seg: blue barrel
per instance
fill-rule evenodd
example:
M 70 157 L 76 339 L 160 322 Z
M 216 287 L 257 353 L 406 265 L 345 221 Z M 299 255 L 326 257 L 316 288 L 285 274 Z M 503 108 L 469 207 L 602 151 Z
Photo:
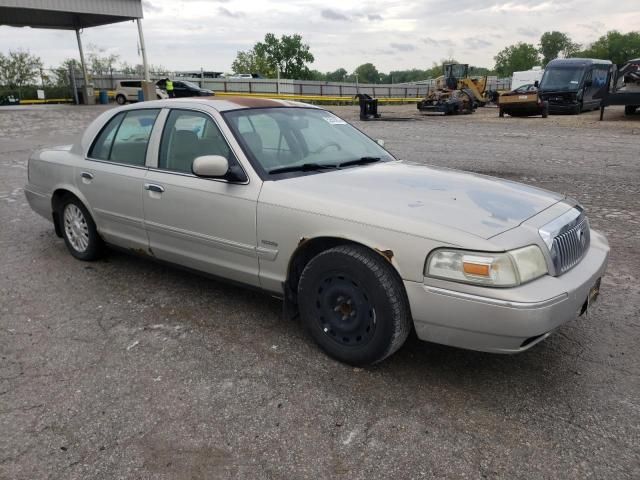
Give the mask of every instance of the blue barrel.
M 99 103 L 103 105 L 107 105 L 109 103 L 108 94 L 106 90 L 100 90 L 99 95 Z
M 138 91 L 138 101 L 143 102 L 144 100 L 144 93 L 142 89 L 141 89 L 139 90 Z

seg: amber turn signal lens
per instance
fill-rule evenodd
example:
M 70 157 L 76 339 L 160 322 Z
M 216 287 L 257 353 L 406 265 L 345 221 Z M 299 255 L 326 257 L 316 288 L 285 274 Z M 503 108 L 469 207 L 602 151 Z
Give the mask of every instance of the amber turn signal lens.
M 463 265 L 463 269 L 465 274 L 485 277 L 489 277 L 490 271 L 490 266 L 485 264 L 478 264 L 474 263 L 464 262 Z

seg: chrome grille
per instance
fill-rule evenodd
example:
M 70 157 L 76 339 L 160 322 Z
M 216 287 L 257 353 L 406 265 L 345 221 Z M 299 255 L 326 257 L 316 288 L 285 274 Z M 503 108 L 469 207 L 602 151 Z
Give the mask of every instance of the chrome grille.
M 590 244 L 590 229 L 588 220 L 583 209 L 579 206 L 575 206 L 539 229 L 539 233 L 549 250 L 554 267 L 555 275 L 559 275 L 566 272 L 579 263 L 588 249 Z
M 589 247 L 590 241 L 590 233 L 589 224 L 587 218 L 583 216 L 577 224 L 561 232 L 554 238 L 551 253 L 556 272 L 558 274 L 564 273 L 579 263 Z

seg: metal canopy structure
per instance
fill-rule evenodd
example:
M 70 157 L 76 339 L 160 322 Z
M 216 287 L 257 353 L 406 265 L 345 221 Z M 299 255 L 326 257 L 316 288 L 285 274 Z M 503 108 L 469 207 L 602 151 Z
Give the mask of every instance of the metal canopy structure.
M 140 21 L 143 17 L 142 0 L 0 0 L 0 25 L 23 27 L 70 30 L 75 30 L 77 38 L 83 72 L 85 88 L 89 85 L 81 38 L 80 31 L 85 28 L 135 20 L 137 23 L 146 81 L 150 80 L 142 27 Z M 85 92 L 85 100 L 89 99 Z

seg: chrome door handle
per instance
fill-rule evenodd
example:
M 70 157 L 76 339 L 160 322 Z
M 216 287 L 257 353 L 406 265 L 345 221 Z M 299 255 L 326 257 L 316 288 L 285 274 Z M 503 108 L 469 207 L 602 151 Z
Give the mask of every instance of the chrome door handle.
M 163 193 L 165 190 L 163 186 L 155 184 L 148 184 L 148 183 L 144 185 L 145 190 L 161 193 Z
M 81 172 L 80 176 L 85 179 L 91 180 L 95 177 L 94 176 L 92 173 L 88 172 Z

